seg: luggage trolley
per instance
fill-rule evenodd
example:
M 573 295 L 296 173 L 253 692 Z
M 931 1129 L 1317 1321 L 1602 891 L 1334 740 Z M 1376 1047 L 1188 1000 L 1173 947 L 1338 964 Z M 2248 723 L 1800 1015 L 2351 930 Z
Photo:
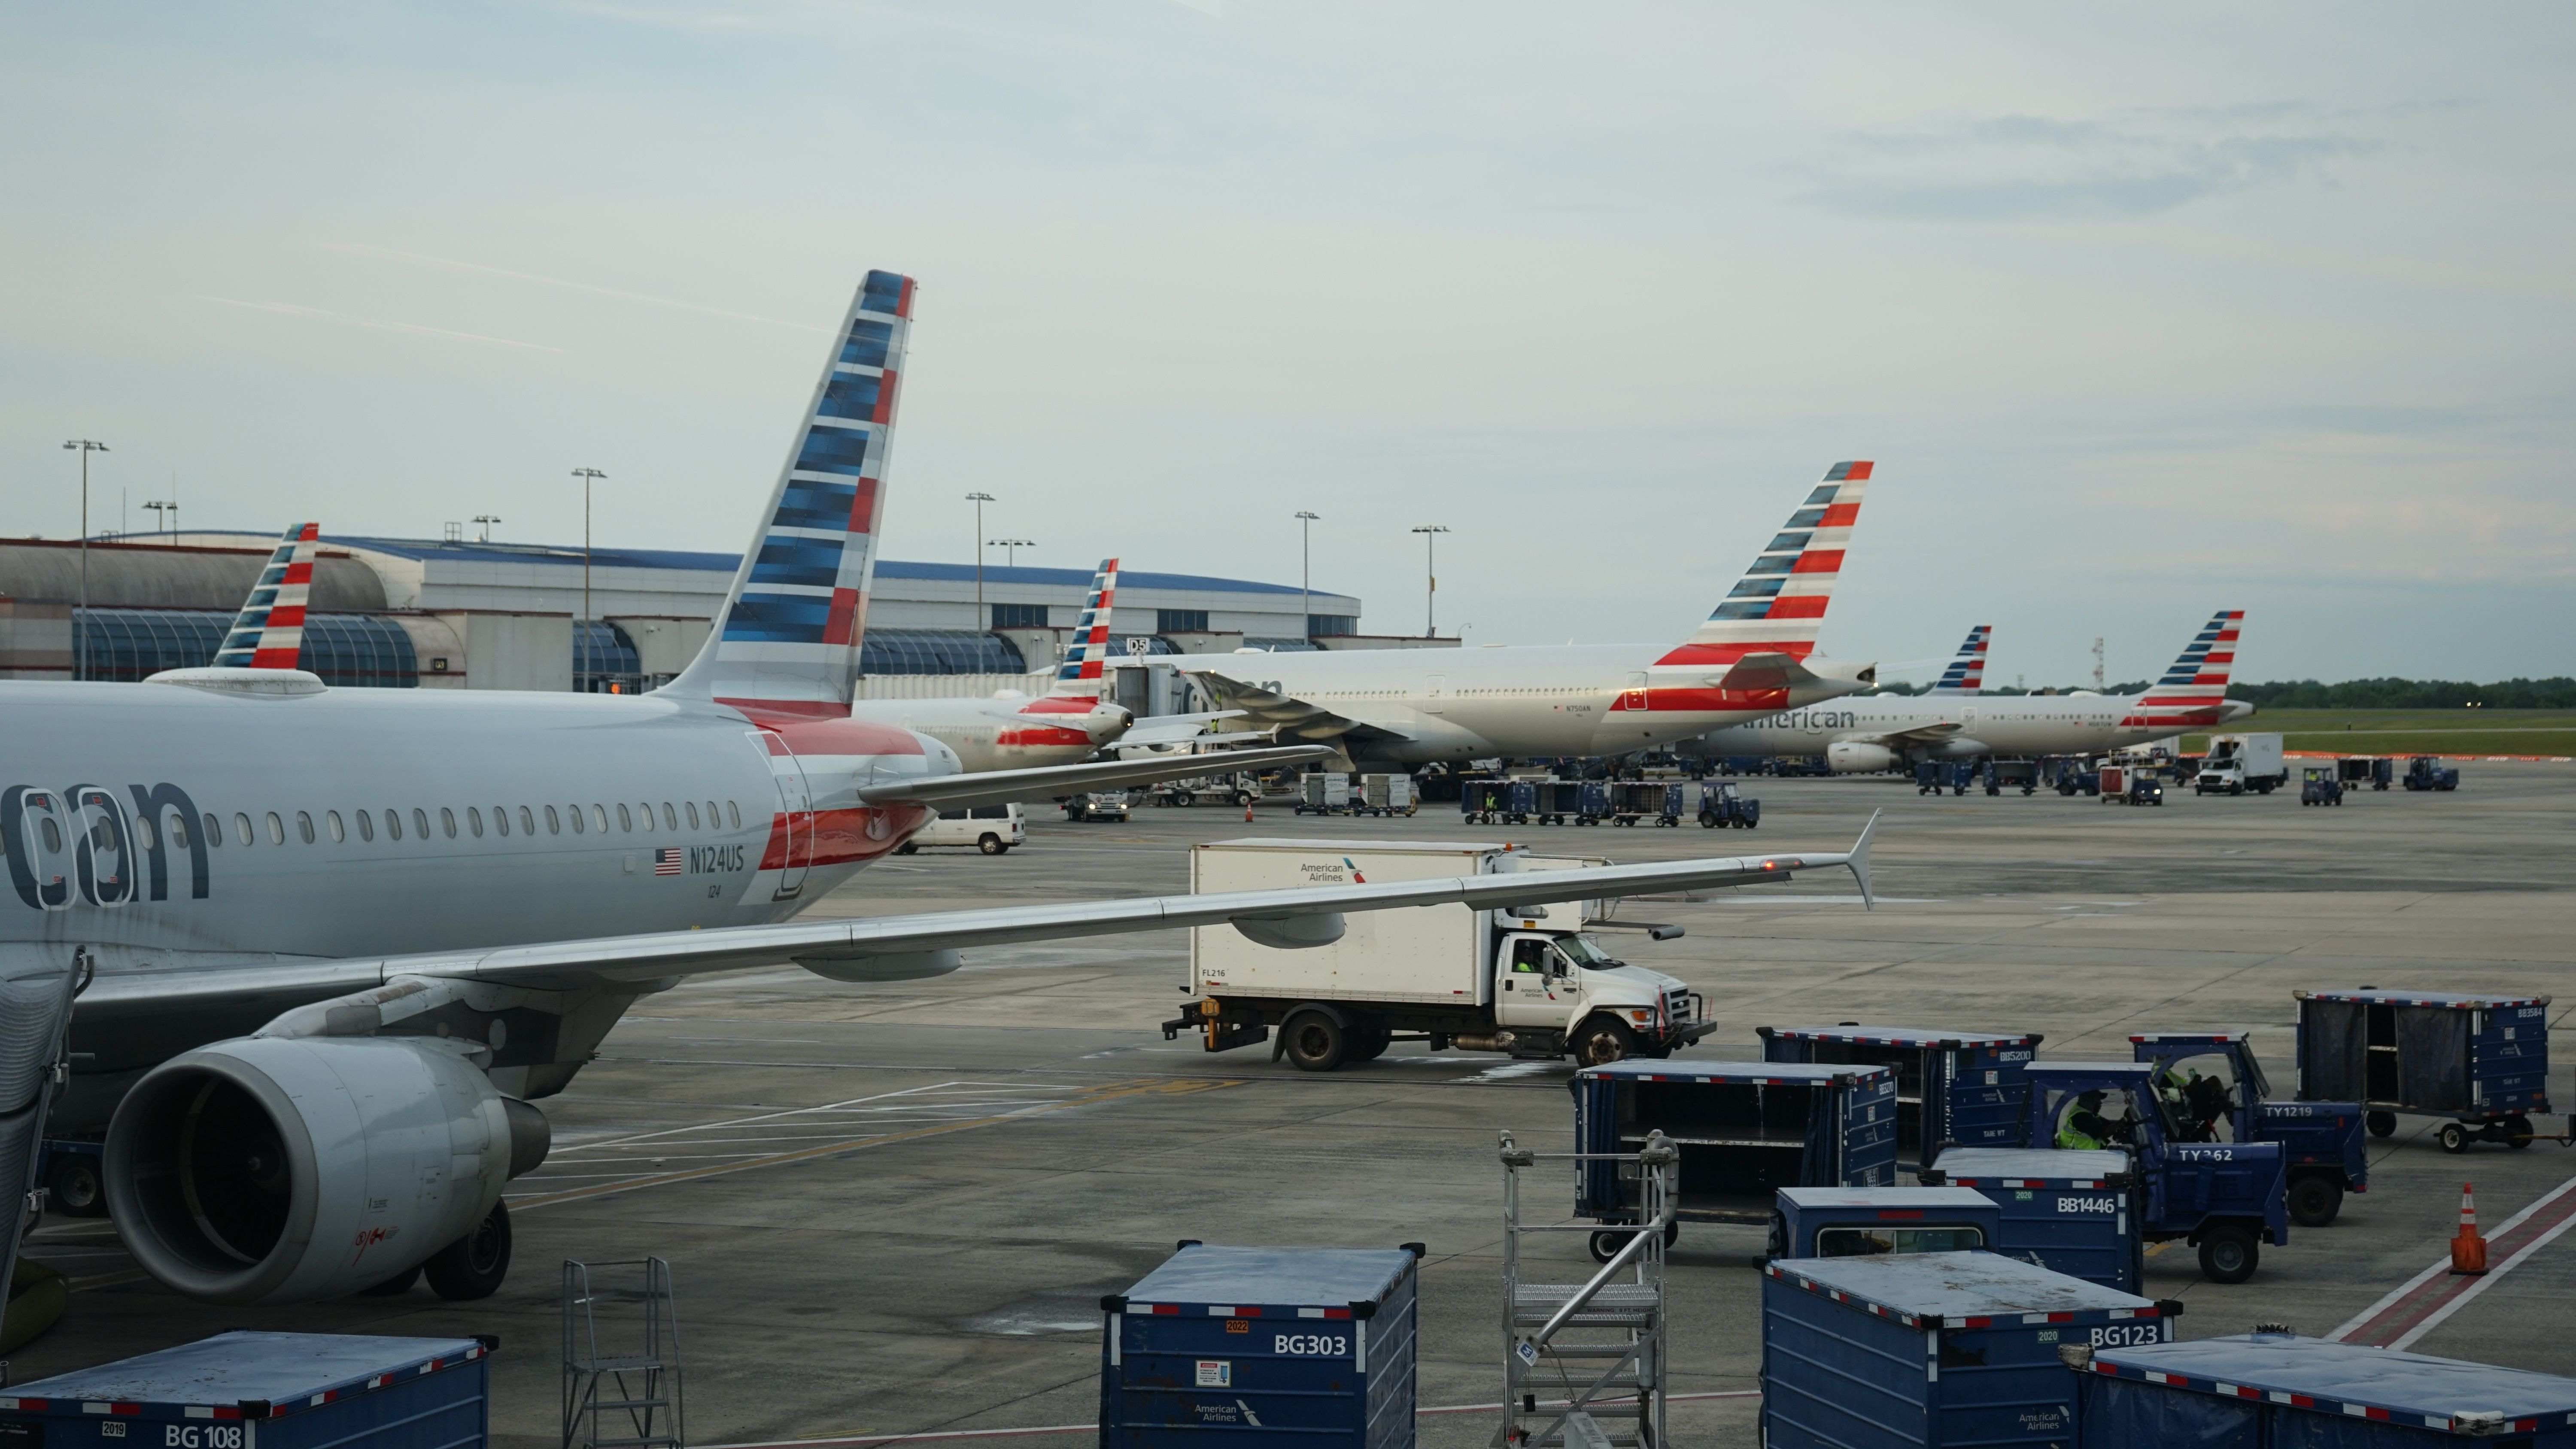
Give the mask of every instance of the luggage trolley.
M 2462 1153 L 2473 1139 L 2522 1148 L 2538 1137 L 2531 1117 L 2552 1111 L 2547 1100 L 2549 996 L 2514 997 L 2364 988 L 2346 991 L 2295 991 L 2299 1011 L 2297 1098 L 2302 1101 L 2359 1101 L 2373 1136 L 2392 1136 L 2398 1113 L 2447 1117 L 2437 1136 L 2445 1151 Z M 2570 1146 L 2576 1133 L 2544 1138 Z
M 1886 1065 L 1897 1069 L 1897 1153 L 1908 1168 L 1927 1165 L 1944 1146 L 1991 1147 L 2017 1144 L 2027 1091 L 2023 1073 L 2043 1038 L 2040 1033 L 2000 1033 L 1902 1028 L 1847 1023 L 1829 1027 L 1758 1027 L 1767 1061 Z

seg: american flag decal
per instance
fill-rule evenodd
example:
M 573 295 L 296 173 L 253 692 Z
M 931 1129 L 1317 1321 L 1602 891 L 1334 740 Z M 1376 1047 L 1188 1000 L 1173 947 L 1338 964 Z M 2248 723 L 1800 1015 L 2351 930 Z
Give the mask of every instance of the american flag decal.
M 682 850 L 677 847 L 659 847 L 654 850 L 654 875 L 659 876 L 675 876 L 683 873 L 684 863 Z

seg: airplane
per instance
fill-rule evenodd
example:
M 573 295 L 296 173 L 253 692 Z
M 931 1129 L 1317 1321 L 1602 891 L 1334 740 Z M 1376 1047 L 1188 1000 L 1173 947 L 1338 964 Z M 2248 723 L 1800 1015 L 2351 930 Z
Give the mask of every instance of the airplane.
M 937 810 L 1205 770 L 1195 759 L 1051 766 L 970 776 L 939 740 L 849 714 L 914 291 L 910 277 L 872 270 L 850 303 L 709 640 L 668 686 L 638 695 L 331 688 L 301 669 L 214 666 L 166 671 L 140 683 L 0 681 L 0 850 L 12 890 L 0 896 L 0 1166 L 23 1172 L 38 1135 L 105 1138 L 96 1160 L 106 1208 L 137 1267 L 179 1294 L 222 1303 L 293 1303 L 428 1284 L 459 1301 L 496 1292 L 511 1260 L 504 1182 L 543 1163 L 551 1133 L 536 1100 L 565 1088 L 632 1002 L 697 973 L 795 964 L 828 981 L 864 985 L 950 973 L 973 947 L 1226 923 L 1262 942 L 1305 946 L 1339 939 L 1347 912 L 1426 906 L 1485 910 L 1782 880 L 1808 868 L 1849 867 L 1868 893 L 1868 831 L 1848 850 L 1249 892 L 1055 902 L 873 918 L 798 919 L 807 906 L 899 846 Z M 73 987 L 67 1084 L 54 1089 L 48 1040 Z M 1304 762 L 1327 751 L 1295 745 L 1244 752 L 1252 764 Z M 285 572 L 262 635 L 284 629 Z
M 1967 689 L 1942 687 L 1918 697 L 1883 694 L 1794 710 L 1711 733 L 1678 748 L 1677 753 L 1706 757 L 1823 756 L 1836 774 L 1897 770 L 1922 760 L 1962 760 L 1994 755 L 2088 754 L 2239 720 L 2256 712 L 2253 704 L 2224 698 L 2245 611 L 2224 609 L 2214 615 L 2157 683 L 2136 696 L 2107 696 L 2084 690 L 2064 695 L 1986 696 L 1975 693 L 1989 636 L 1987 625 L 1974 630 L 1942 681 L 1962 681 Z
M 318 521 L 290 525 L 256 581 L 210 663 L 215 667 L 294 670 L 298 667 L 315 550 L 318 540 Z
M 1867 460 L 1834 464 L 1694 637 L 1681 645 L 1496 646 L 1435 652 L 1377 650 L 1184 656 L 1173 662 L 1223 707 L 1237 709 L 1280 742 L 1332 742 L 1352 762 L 1464 762 L 1472 759 L 1616 755 L 1684 740 L 1721 726 L 1851 694 L 1875 682 L 1875 665 L 1829 662 L 1812 651 L 1874 465 Z
M 1120 561 L 1104 558 L 1048 692 L 1033 698 L 1008 690 L 988 698 L 855 700 L 851 716 L 914 731 L 948 744 L 969 773 L 1041 764 L 1080 761 L 1111 744 L 1172 745 L 1199 735 L 1211 721 L 1238 713 L 1226 711 L 1157 716 L 1139 722 L 1131 711 L 1103 697 L 1110 617 Z
M 1937 694 L 1979 694 L 1982 688 L 1982 678 L 1991 636 L 1991 625 L 1981 624 L 1972 628 L 1956 655 L 1930 692 Z

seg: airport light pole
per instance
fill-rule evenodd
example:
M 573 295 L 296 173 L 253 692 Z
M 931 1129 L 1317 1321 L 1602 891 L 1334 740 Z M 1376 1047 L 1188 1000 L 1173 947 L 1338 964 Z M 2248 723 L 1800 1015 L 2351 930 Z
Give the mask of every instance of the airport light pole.
M 156 513 L 156 531 L 163 531 L 170 536 L 171 543 L 175 546 L 176 501 L 148 500 L 141 506 Z
M 576 624 L 577 655 L 583 667 L 582 672 L 586 678 L 590 673 L 591 651 L 586 629 L 591 613 L 592 565 L 592 485 L 607 476 L 603 471 L 588 467 L 573 469 L 571 475 L 582 479 L 584 486 L 584 532 L 582 609 Z
M 1436 631 L 1434 607 L 1436 600 L 1436 572 L 1435 561 L 1436 535 L 1451 531 L 1444 526 L 1416 526 L 1410 531 L 1426 536 L 1426 638 L 1436 638 Z
M 975 551 L 975 573 L 976 585 L 975 630 L 982 631 L 989 627 L 984 598 L 983 576 L 984 536 L 981 526 L 982 504 L 995 501 L 992 495 L 978 490 L 963 496 L 975 505 L 975 537 L 978 541 Z
M 1311 523 L 1319 520 L 1320 515 L 1306 510 L 1300 510 L 1294 516 L 1301 524 L 1301 639 L 1311 644 L 1313 639 L 1311 604 Z
M 1017 538 L 987 540 L 987 546 L 1000 546 L 1006 548 L 1006 567 L 1015 567 L 1017 547 L 1036 547 L 1034 541 Z
M 80 451 L 81 468 L 79 571 L 79 605 L 76 620 L 77 642 L 74 665 L 75 681 L 85 679 L 88 648 L 87 607 L 87 541 L 88 531 L 87 516 L 89 492 L 88 467 L 90 453 L 108 451 L 107 445 L 94 440 L 76 439 L 63 444 L 64 449 Z
M 480 537 L 478 541 L 488 543 L 489 539 L 490 525 L 505 521 L 498 515 L 476 515 L 472 521 L 481 526 Z

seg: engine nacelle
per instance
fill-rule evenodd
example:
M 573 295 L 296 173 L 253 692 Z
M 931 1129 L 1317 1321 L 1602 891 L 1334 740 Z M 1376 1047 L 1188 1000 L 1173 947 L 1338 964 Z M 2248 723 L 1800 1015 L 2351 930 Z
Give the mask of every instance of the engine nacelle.
M 1835 742 L 1827 745 L 1826 758 L 1830 769 L 1836 774 L 1885 772 L 1898 769 L 1902 762 L 1897 752 L 1883 745 L 1859 742 Z
M 102 1173 L 112 1217 L 136 1262 L 163 1284 L 194 1297 L 236 1304 L 313 1301 L 351 1293 L 399 1274 L 472 1231 L 491 1209 L 508 1179 L 543 1162 L 549 1133 L 543 1112 L 500 1095 L 472 1061 L 425 1039 L 257 1037 L 219 1042 L 175 1057 L 146 1074 L 120 1102 L 106 1139 Z

